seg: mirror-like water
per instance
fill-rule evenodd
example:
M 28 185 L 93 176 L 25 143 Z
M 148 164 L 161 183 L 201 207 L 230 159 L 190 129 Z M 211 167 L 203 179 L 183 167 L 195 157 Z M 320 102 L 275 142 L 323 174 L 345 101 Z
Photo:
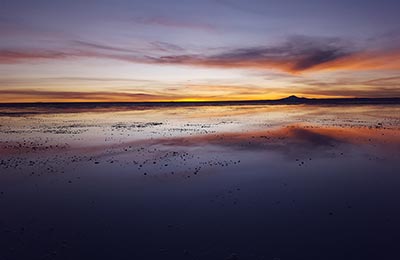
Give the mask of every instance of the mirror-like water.
M 321 106 L 293 105 L 285 106 L 143 107 L 135 109 L 90 109 L 61 113 L 57 111 L 2 109 L 0 119 L 0 259 L 231 259 L 396 259 L 400 237 L 400 188 L 400 106 Z

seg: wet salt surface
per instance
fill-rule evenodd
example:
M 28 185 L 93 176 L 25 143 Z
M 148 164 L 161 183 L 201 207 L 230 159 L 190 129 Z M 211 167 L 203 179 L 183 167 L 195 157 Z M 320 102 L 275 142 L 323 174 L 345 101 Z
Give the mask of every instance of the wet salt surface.
M 2 114 L 0 118 L 0 259 L 276 259 L 396 259 L 400 257 L 398 250 L 400 206 L 398 199 L 400 194 L 400 106 L 361 106 L 331 107 L 298 105 L 292 106 L 170 107 L 108 112 L 92 110 L 75 113 Z

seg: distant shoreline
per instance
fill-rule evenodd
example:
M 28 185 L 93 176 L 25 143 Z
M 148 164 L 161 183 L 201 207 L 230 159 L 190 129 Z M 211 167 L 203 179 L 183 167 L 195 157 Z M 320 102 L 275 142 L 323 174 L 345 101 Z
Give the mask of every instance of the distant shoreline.
M 77 107 L 85 108 L 98 107 L 129 106 L 152 106 L 156 107 L 159 106 L 163 107 L 168 106 L 211 106 L 242 105 L 296 105 L 300 104 L 321 105 L 363 105 L 361 104 L 372 105 L 389 104 L 400 105 L 400 97 L 388 98 L 328 98 L 324 99 L 310 98 L 291 96 L 286 98 L 274 100 L 253 100 L 231 101 L 176 101 L 154 102 L 38 102 L 16 103 L 0 103 L 0 107 L 20 108 L 29 107 L 45 107 L 54 108 Z

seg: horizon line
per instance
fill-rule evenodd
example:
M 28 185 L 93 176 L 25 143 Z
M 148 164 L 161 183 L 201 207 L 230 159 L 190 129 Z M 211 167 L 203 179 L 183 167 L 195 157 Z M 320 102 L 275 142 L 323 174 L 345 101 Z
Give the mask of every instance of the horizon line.
M 392 97 L 351 97 L 317 98 L 299 97 L 295 95 L 291 95 L 286 97 L 278 99 L 265 99 L 243 100 L 183 100 L 161 101 L 61 101 L 47 102 L 49 101 L 26 102 L 0 102 L 0 106 L 1 105 L 35 104 L 168 104 L 172 103 L 177 104 L 182 103 L 180 104 L 213 103 L 215 104 L 220 103 L 245 103 L 268 102 L 276 102 L 299 103 L 304 103 L 308 101 L 332 101 L 371 100 L 369 101 L 378 100 L 400 100 L 400 96 Z

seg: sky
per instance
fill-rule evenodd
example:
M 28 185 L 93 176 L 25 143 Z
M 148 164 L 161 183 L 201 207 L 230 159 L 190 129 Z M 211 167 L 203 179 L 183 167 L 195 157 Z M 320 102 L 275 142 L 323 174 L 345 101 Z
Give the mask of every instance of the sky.
M 200 1 L 178 0 L 67 0 L 0 0 L 0 102 L 151 101 L 253 100 L 282 98 L 291 95 L 311 97 L 400 97 L 400 0 L 204 0 Z

